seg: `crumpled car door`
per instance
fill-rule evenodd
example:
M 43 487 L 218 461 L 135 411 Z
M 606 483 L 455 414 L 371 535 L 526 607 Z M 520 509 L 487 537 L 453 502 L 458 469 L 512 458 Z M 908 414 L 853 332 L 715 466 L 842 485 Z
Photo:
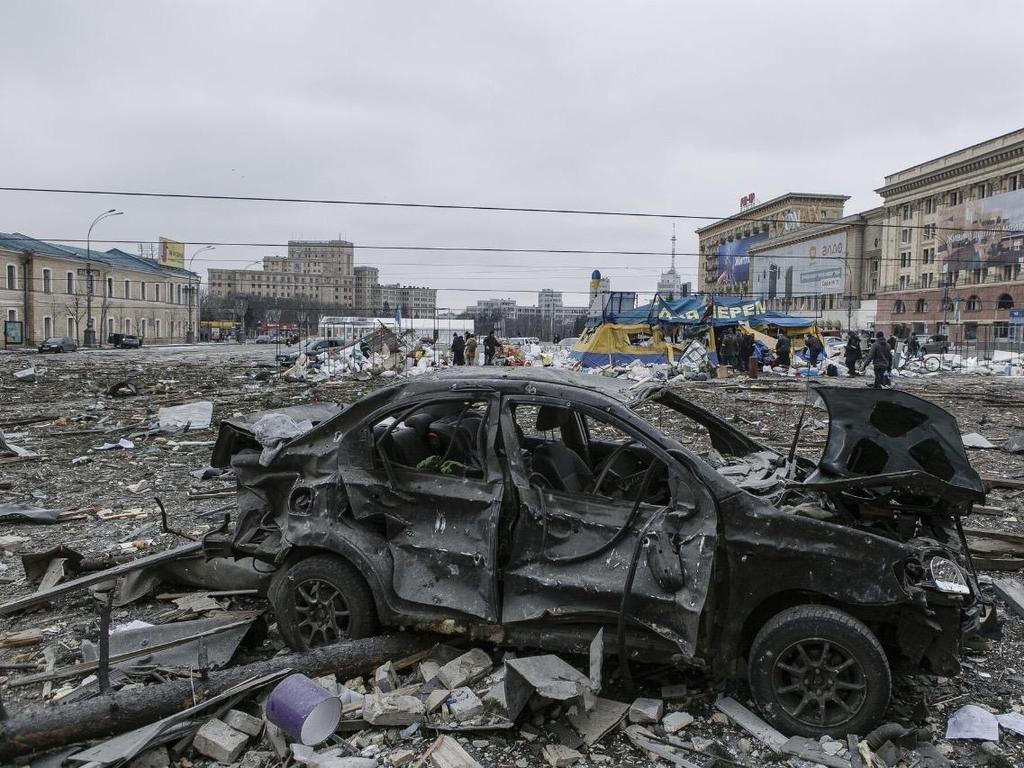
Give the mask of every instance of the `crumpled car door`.
M 399 598 L 437 608 L 445 607 L 489 621 L 498 619 L 498 598 L 496 564 L 497 531 L 504 484 L 501 468 L 492 449 L 497 432 L 496 401 L 488 409 L 483 478 L 472 478 L 392 465 L 393 480 L 383 468 L 368 469 L 347 467 L 341 469 L 354 516 L 358 518 L 382 516 L 386 522 L 386 539 L 393 561 L 393 588 Z
M 627 605 L 627 627 L 640 625 L 674 642 L 686 657 L 695 656 L 700 621 L 710 583 L 716 540 L 716 510 L 709 492 L 672 458 L 647 443 L 647 449 L 670 466 L 677 497 L 669 507 L 642 503 L 629 521 L 635 502 L 586 494 L 574 494 L 530 486 L 510 410 L 510 401 L 502 409 L 501 430 L 519 506 L 502 575 L 502 624 L 551 618 L 610 623 L 619 615 L 630 565 L 640 541 L 639 561 Z M 598 417 L 609 421 L 608 413 Z

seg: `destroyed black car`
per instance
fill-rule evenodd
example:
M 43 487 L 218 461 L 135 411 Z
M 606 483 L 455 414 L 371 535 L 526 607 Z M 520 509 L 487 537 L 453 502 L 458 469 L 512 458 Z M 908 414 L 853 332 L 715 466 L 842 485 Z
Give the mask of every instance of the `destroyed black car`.
M 768 450 L 716 416 L 685 400 L 685 389 L 555 371 L 470 369 L 418 377 L 375 392 L 346 408 L 315 406 L 222 423 L 213 463 L 233 466 L 239 482 L 239 517 L 233 533 L 207 536 L 208 553 L 255 557 L 276 567 L 270 592 L 281 635 L 295 649 L 371 634 L 380 625 L 462 633 L 507 644 L 583 652 L 602 626 L 620 658 L 665 660 L 706 669 L 721 684 L 745 677 L 765 717 L 787 734 L 863 733 L 885 712 L 890 696 L 890 658 L 905 657 L 944 676 L 958 672 L 961 638 L 976 633 L 994 612 L 983 602 L 959 530 L 959 518 L 984 498 L 980 479 L 968 463 L 954 418 L 932 403 L 898 392 L 845 388 L 818 388 L 831 419 L 825 452 L 817 464 Z

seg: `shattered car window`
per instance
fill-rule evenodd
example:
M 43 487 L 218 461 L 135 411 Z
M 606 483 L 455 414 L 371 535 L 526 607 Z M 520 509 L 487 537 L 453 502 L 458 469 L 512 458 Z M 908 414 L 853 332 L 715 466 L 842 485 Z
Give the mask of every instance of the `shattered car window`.
M 370 429 L 375 450 L 375 462 L 379 467 L 384 460 L 396 465 L 418 470 L 478 478 L 482 477 L 485 457 L 485 434 L 488 404 L 484 401 L 469 401 L 431 402 L 412 409 L 408 407 L 395 411 L 373 424 Z

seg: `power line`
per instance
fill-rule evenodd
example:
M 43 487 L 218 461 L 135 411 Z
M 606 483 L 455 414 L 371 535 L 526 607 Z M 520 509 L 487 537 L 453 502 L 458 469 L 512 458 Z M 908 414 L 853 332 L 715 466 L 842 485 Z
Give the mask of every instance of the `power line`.
M 437 210 L 454 210 L 484 212 L 535 213 L 566 215 L 698 220 L 715 221 L 769 223 L 777 222 L 774 218 L 745 217 L 740 215 L 714 216 L 705 215 L 612 210 L 489 205 L 475 204 L 428 203 L 345 199 L 226 195 L 189 193 L 30 187 L 0 186 L 0 191 L 36 193 L 166 199 L 185 199 L 209 201 L 261 202 Z M 921 229 L 933 226 L 936 230 L 960 232 L 981 232 L 1017 234 L 1024 230 L 940 227 L 936 225 L 890 224 L 882 222 L 871 226 L 894 228 Z M 838 219 L 826 222 L 814 222 L 833 224 L 841 221 Z

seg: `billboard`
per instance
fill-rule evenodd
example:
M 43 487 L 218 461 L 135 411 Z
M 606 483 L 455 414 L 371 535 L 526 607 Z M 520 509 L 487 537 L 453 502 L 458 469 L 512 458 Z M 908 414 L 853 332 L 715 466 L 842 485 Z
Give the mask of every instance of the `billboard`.
M 719 275 L 716 282 L 721 285 L 748 281 L 750 274 L 750 263 L 748 252 L 751 247 L 769 238 L 768 232 L 762 232 L 744 238 L 728 241 L 720 246 L 718 251 L 719 267 Z
M 163 266 L 171 267 L 180 269 L 184 269 L 184 261 L 185 247 L 183 243 L 163 237 L 159 237 L 160 249 L 159 263 Z
M 840 232 L 797 243 L 781 246 L 755 256 L 756 262 L 750 292 L 770 298 L 787 298 L 834 293 L 841 293 L 844 289 L 844 266 L 847 253 L 847 232 Z
M 941 207 L 937 220 L 937 255 L 944 258 L 951 270 L 967 270 L 992 266 L 1021 263 L 1024 253 L 1024 190 L 1017 190 L 980 199 L 969 200 L 957 206 Z

